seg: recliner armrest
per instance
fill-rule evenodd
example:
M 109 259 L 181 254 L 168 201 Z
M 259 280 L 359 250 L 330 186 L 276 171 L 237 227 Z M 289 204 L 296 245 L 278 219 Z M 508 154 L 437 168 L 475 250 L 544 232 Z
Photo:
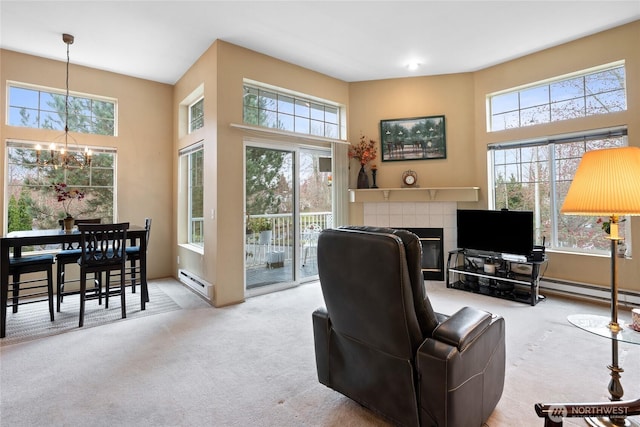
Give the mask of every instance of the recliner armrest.
M 316 365 L 319 382 L 330 387 L 331 385 L 329 365 L 329 340 L 331 324 L 329 316 L 325 307 L 321 307 L 313 312 L 312 316 L 314 339 L 316 361 Z
M 461 352 L 481 334 L 491 324 L 492 315 L 485 311 L 470 307 L 464 307 L 455 313 L 446 320 L 437 326 L 432 335 L 433 339 L 443 342 L 456 347 Z

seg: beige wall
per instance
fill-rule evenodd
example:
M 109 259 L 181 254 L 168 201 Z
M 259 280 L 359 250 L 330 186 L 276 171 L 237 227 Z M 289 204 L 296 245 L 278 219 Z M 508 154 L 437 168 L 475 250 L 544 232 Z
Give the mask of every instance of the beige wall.
M 377 185 L 382 188 L 386 187 L 397 188 L 402 186 L 402 172 L 410 168 L 417 173 L 419 187 L 430 187 L 478 186 L 475 171 L 475 158 L 474 147 L 472 143 L 474 135 L 473 116 L 473 76 L 467 73 L 461 74 L 360 82 L 350 84 L 350 102 L 349 141 L 358 142 L 361 134 L 380 142 L 380 120 L 445 115 L 447 151 L 445 159 L 440 159 L 417 161 L 392 161 L 382 162 L 378 150 L 378 158 L 373 162 L 378 166 Z M 349 223 L 361 224 L 363 220 L 363 205 L 359 202 L 349 205 Z M 350 187 L 355 189 L 359 163 L 355 160 L 350 160 Z
M 70 91 L 115 98 L 118 102 L 118 137 L 111 137 L 82 134 L 74 134 L 80 145 L 116 148 L 118 157 L 117 182 L 117 220 L 143 226 L 145 217 L 153 217 L 153 222 L 149 253 L 149 278 L 168 277 L 173 271 L 170 264 L 172 248 L 165 243 L 172 240 L 171 220 L 172 216 L 172 141 L 171 102 L 172 86 L 78 66 L 70 65 Z M 0 49 L 0 99 L 6 100 L 6 81 L 10 80 L 61 89 L 65 87 L 65 63 L 22 54 Z M 46 142 L 58 137 L 61 132 L 6 126 L 4 118 L 0 126 L 0 138 L 3 148 L 2 165 L 0 169 L 0 188 L 4 188 L 5 170 L 4 142 L 8 139 L 14 139 Z M 6 104 L 3 100 L 0 104 L 1 117 L 6 117 Z M 5 200 L 1 200 L 0 211 L 4 212 Z M 4 215 L 1 216 L 0 225 L 4 231 Z
M 488 143 L 516 140 L 621 125 L 628 125 L 629 145 L 640 146 L 640 48 L 640 20 L 627 25 L 473 73 L 354 83 L 350 85 L 350 141 L 356 141 L 361 132 L 379 142 L 379 120 L 386 119 L 444 114 L 446 118 L 447 144 L 447 159 L 439 160 L 392 162 L 378 162 L 378 186 L 383 187 L 399 187 L 402 170 L 410 169 L 417 171 L 420 186 L 480 186 L 480 200 L 476 207 L 487 208 L 487 166 L 486 147 Z M 626 60 L 628 107 L 626 112 L 579 119 L 492 133 L 486 132 L 486 94 L 612 62 L 622 59 Z M 547 277 L 608 286 L 610 282 L 610 258 L 604 257 L 550 253 Z M 640 218 L 634 217 L 632 221 L 635 255 L 633 260 L 622 260 L 619 264 L 619 283 L 621 288 L 640 291 Z M 362 223 L 362 204 L 351 204 L 350 220 L 354 223 Z M 352 162 L 352 186 L 355 187 L 356 164 Z
M 81 135 L 82 144 L 115 147 L 118 151 L 118 219 L 142 225 L 146 215 L 154 218 L 150 252 L 150 277 L 172 276 L 185 267 L 216 286 L 215 305 L 226 305 L 244 300 L 243 268 L 244 192 L 243 166 L 244 138 L 256 135 L 231 127 L 230 123 L 242 123 L 242 82 L 246 78 L 337 102 L 348 107 L 349 140 L 356 142 L 361 134 L 379 141 L 379 120 L 384 119 L 437 115 L 446 115 L 447 159 L 377 163 L 379 187 L 399 187 L 401 172 L 410 168 L 418 172 L 420 186 L 481 186 L 481 201 L 474 206 L 486 207 L 486 147 L 488 143 L 624 124 L 629 127 L 629 145 L 640 146 L 640 24 L 635 22 L 624 26 L 474 73 L 348 83 L 217 40 L 174 86 L 161 84 L 71 65 L 71 90 L 117 98 L 119 102 L 119 137 Z M 628 112 L 489 134 L 485 129 L 485 94 L 609 62 L 625 58 L 627 66 Z M 178 228 L 181 213 L 178 207 L 182 196 L 178 190 L 177 150 L 200 140 L 205 142 L 205 227 L 206 239 L 204 255 L 178 246 L 185 231 Z M 0 50 L 1 96 L 6 99 L 6 79 L 61 88 L 64 82 L 64 63 Z M 609 258 L 599 257 L 551 254 L 547 276 L 608 286 Z M 205 91 L 205 127 L 191 135 L 179 131 L 184 124 L 178 104 L 202 83 Z M 620 262 L 620 284 L 622 288 L 640 290 L 640 219 L 632 220 L 635 258 Z M 3 121 L 0 127 L 2 141 L 11 138 L 45 141 L 56 136 L 44 131 L 5 126 Z M 362 223 L 362 210 L 355 204 L 349 204 L 351 223 Z M 351 163 L 351 185 L 355 185 L 356 165 Z M 0 183 L 4 186 L 4 162 L 0 174 Z M 1 103 L 1 113 L 5 116 L 5 104 Z
M 348 84 L 326 76 L 222 41 L 216 41 L 178 82 L 174 102 L 179 101 L 202 82 L 205 86 L 205 128 L 201 131 L 205 142 L 205 221 L 206 239 L 204 256 L 184 248 L 179 248 L 181 265 L 187 261 L 193 272 L 215 286 L 215 306 L 226 305 L 244 300 L 244 164 L 244 139 L 248 137 L 257 138 L 269 138 L 235 128 L 231 124 L 242 124 L 243 79 L 249 79 L 348 105 Z M 184 146 L 184 139 L 177 136 L 178 146 Z M 216 211 L 215 220 L 210 214 L 212 209 Z

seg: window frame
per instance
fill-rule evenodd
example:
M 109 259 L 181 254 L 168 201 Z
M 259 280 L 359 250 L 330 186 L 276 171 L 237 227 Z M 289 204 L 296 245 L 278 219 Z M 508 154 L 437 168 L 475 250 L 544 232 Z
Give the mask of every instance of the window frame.
M 65 117 L 60 117 L 60 112 L 44 109 L 41 102 L 43 96 L 58 97 L 66 97 L 66 91 L 61 89 L 47 87 L 14 81 L 7 81 L 6 87 L 7 91 L 7 110 L 5 122 L 8 126 L 23 127 L 34 129 L 50 129 L 64 131 Z M 73 109 L 69 110 L 69 131 L 73 132 L 98 135 L 113 136 L 117 136 L 118 112 L 118 104 L 117 99 L 78 92 L 69 91 L 69 97 L 71 100 L 76 99 L 81 101 L 90 103 L 92 107 L 89 110 L 89 115 L 83 114 L 74 114 Z M 113 107 L 112 128 L 112 132 L 108 133 L 95 132 L 96 114 L 93 107 L 96 102 L 111 104 Z M 38 93 L 37 109 L 24 105 L 19 105 L 15 104 L 11 96 L 12 92 L 12 88 L 39 92 Z M 11 113 L 13 109 L 26 109 L 35 111 L 37 126 L 27 126 L 11 122 Z M 41 114 L 57 114 L 60 126 L 47 127 L 42 125 Z M 85 117 L 91 124 L 88 130 L 84 127 L 76 127 L 73 123 L 77 123 L 81 120 L 73 117 Z
M 243 123 L 247 125 L 262 127 L 269 129 L 275 129 L 296 134 L 338 140 L 343 138 L 343 108 L 336 103 L 280 88 L 246 80 L 243 84 Z M 272 100 L 261 106 L 260 100 L 268 100 Z M 250 104 L 253 99 L 257 100 L 255 105 Z M 319 117 L 322 108 L 322 118 Z M 252 111 L 252 118 L 248 117 Z
M 205 238 L 204 231 L 204 182 L 204 143 L 201 141 L 179 151 L 179 156 L 180 160 L 179 164 L 186 169 L 184 172 L 185 179 L 180 190 L 184 190 L 186 195 L 186 238 L 184 243 L 193 247 L 202 252 L 204 249 Z M 201 155 L 200 173 L 202 202 L 202 217 L 193 217 L 193 194 L 192 189 L 194 186 L 193 180 L 194 158 L 195 153 Z M 194 238 L 194 226 L 196 222 L 200 224 L 199 240 Z
M 189 122 L 188 133 L 190 134 L 204 127 L 204 96 L 201 96 L 196 100 L 192 103 L 188 105 L 188 124 Z M 194 109 L 200 104 L 201 106 L 200 110 L 201 114 L 194 118 Z
M 628 103 L 626 78 L 627 72 L 624 60 L 614 62 L 564 75 L 492 93 L 486 96 L 486 127 L 488 133 L 552 123 L 603 114 L 627 111 Z M 622 81 L 620 86 L 610 89 L 602 88 L 598 93 L 591 93 L 588 88 L 590 77 L 622 69 Z M 601 111 L 590 105 L 588 101 L 598 96 L 605 97 L 617 92 L 622 93 L 621 106 L 613 111 Z M 554 86 L 557 90 L 564 84 L 568 85 L 580 79 L 583 87 L 578 92 L 574 87 L 574 93 L 568 98 L 559 97 L 554 99 Z M 510 102 L 509 107 L 505 106 L 496 112 L 496 104 L 499 99 L 505 102 Z M 573 115 L 565 118 L 558 116 L 557 111 L 574 111 Z M 504 126 L 496 127 L 495 122 L 499 116 L 505 119 Z M 546 97 L 545 102 L 541 101 L 541 95 Z M 540 93 L 535 97 L 535 92 L 546 92 Z M 608 107 L 615 106 L 611 103 Z
M 549 191 L 548 199 L 536 194 L 532 209 L 536 223 L 534 224 L 536 245 L 544 242 L 548 249 L 558 252 L 597 255 L 609 255 L 609 245 L 603 240 L 601 249 L 595 248 L 567 246 L 561 245 L 559 240 L 561 219 L 560 209 L 563 202 L 562 192 L 567 191 L 573 177 L 561 176 L 557 168 L 557 164 L 572 167 L 574 175 L 582 156 L 575 155 L 560 157 L 556 154 L 563 149 L 567 150 L 571 148 L 568 144 L 584 144 L 584 152 L 607 147 L 620 146 L 628 146 L 627 126 L 600 129 L 528 140 L 489 144 L 487 150 L 488 205 L 490 209 L 504 208 L 503 204 L 497 202 L 497 167 L 504 168 L 504 175 L 505 192 L 509 184 L 524 186 L 531 185 L 537 190 L 538 185 L 544 187 L 545 180 L 538 177 L 533 181 L 522 179 L 509 181 L 510 177 L 506 176 L 509 170 L 525 175 L 524 169 L 535 163 L 542 163 L 546 166 Z M 506 157 L 503 163 L 496 163 L 496 153 L 506 150 L 527 149 L 529 148 L 545 148 L 547 157 L 543 160 L 524 160 L 521 156 L 517 161 L 507 162 Z M 631 223 L 625 219 L 620 226 L 620 233 L 627 239 L 628 257 L 631 253 Z M 549 217 L 549 235 L 545 234 L 541 225 L 545 203 L 548 203 Z M 595 227 L 599 218 L 606 222 L 609 218 L 583 216 L 579 216 L 584 223 L 591 221 L 591 225 Z M 565 229 L 565 233 L 577 233 L 584 230 L 580 228 L 575 230 Z M 618 138 L 620 143 L 606 142 Z M 573 218 L 578 216 L 567 216 Z
M 9 200 L 17 187 L 24 187 L 24 175 L 34 182 L 28 186 L 41 190 L 41 198 L 35 203 L 44 203 L 45 208 L 41 212 L 43 218 L 33 217 L 37 227 L 57 227 L 57 220 L 60 212 L 60 208 L 54 194 L 53 189 L 48 188 L 53 182 L 46 180 L 55 174 L 62 177 L 56 182 L 65 182 L 72 188 L 82 190 L 89 194 L 91 189 L 106 189 L 110 191 L 112 198 L 110 206 L 102 210 L 103 214 L 111 214 L 101 218 L 105 221 L 117 222 L 117 165 L 118 157 L 116 148 L 100 147 L 91 147 L 94 160 L 91 165 L 82 167 L 57 168 L 51 165 L 39 166 L 35 164 L 35 154 L 37 145 L 45 145 L 45 141 L 28 141 L 13 139 L 8 139 L 5 144 L 5 164 L 7 165 L 5 182 L 4 195 L 6 202 L 3 214 L 5 219 L 4 234 L 9 230 Z M 31 150 L 34 154 L 27 154 L 22 166 L 10 160 L 10 149 Z M 100 162 L 95 160 L 102 154 L 112 155 L 112 165 L 108 167 L 99 165 Z M 112 176 L 110 185 L 100 185 L 92 184 L 97 180 L 104 180 L 104 171 Z M 24 174 L 19 185 L 15 184 L 18 178 L 14 175 L 10 180 L 8 175 L 12 173 L 12 168 L 16 168 Z M 87 199 L 82 202 L 84 206 L 81 214 L 93 212 L 93 208 L 87 207 Z M 78 147 L 71 147 L 68 151 L 82 154 L 83 150 Z M 74 182 L 74 175 L 80 175 L 85 182 Z M 74 201 L 72 206 L 76 208 L 78 202 Z M 28 170 L 35 170 L 30 175 Z

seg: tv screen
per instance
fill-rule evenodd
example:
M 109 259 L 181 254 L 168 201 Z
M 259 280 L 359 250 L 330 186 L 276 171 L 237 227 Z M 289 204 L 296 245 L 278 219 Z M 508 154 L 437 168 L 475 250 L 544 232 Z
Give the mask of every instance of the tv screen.
M 533 212 L 529 211 L 485 210 L 457 210 L 457 220 L 458 248 L 465 249 L 529 256 L 532 252 L 534 244 Z

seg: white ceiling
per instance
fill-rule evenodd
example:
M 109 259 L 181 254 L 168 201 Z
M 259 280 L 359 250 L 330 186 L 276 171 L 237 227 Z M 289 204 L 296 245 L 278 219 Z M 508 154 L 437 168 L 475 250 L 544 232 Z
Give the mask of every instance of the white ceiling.
M 61 34 L 69 33 L 75 36 L 75 42 L 70 48 L 71 63 L 92 67 L 165 83 L 174 84 L 217 38 L 348 82 L 413 76 L 468 72 L 480 69 L 610 28 L 640 19 L 640 0 L 504 1 L 266 1 L 54 1 L 0 0 L 0 47 L 11 50 L 64 61 L 67 52 Z M 405 65 L 412 59 L 422 64 L 417 71 L 409 71 Z

